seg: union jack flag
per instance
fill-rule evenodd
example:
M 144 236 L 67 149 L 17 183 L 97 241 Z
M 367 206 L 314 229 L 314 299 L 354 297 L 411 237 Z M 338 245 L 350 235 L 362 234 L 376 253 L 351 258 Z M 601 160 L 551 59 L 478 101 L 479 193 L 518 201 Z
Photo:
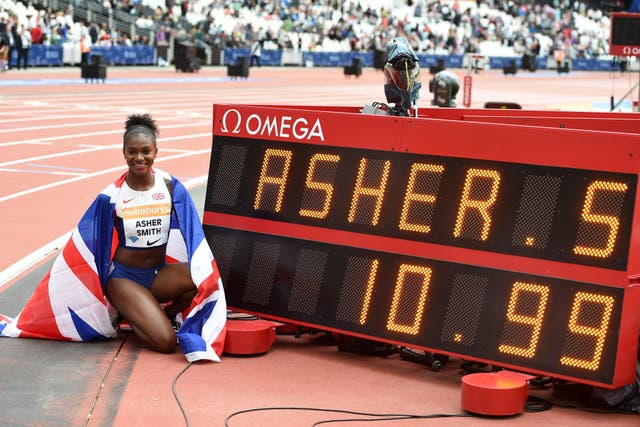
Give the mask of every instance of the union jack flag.
M 111 260 L 117 244 L 117 236 L 114 225 L 115 201 L 126 176 L 126 173 L 99 194 L 86 212 L 47 274 L 41 281 L 21 312 L 13 319 L 0 314 L 0 336 L 82 341 L 111 338 L 116 336 L 110 314 L 113 310 L 103 293 Z M 226 302 L 222 283 L 216 262 L 204 235 L 197 211 L 186 189 L 179 180 L 157 169 L 153 172 L 163 178 L 172 180 L 174 211 L 167 250 L 167 262 L 189 262 L 191 275 L 198 290 L 189 308 L 177 316 L 182 324 L 177 334 L 182 351 L 189 362 L 200 360 L 219 361 L 223 350 L 226 330 Z

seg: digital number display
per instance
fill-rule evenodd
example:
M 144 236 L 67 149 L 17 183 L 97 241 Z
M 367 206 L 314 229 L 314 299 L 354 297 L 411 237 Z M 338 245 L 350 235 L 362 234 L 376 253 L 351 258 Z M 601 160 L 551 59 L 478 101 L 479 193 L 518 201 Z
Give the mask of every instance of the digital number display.
M 640 136 L 635 134 L 415 118 L 369 116 L 336 107 L 329 110 L 254 106 L 214 106 L 213 143 L 202 225 L 224 280 L 229 308 L 278 320 L 449 355 L 523 371 L 613 388 L 635 381 L 640 296 L 638 251 L 637 176 L 640 166 Z
M 217 258 L 223 282 L 234 284 L 226 289 L 227 299 L 249 311 L 368 336 L 376 336 L 413 346 L 439 349 L 443 351 L 590 379 L 601 382 L 610 382 L 614 371 L 616 335 L 620 322 L 619 313 L 623 297 L 623 289 L 574 282 L 400 255 L 209 226 L 205 226 L 209 242 Z
M 632 218 L 623 212 L 632 212 L 635 196 L 636 176 L 632 175 L 518 164 L 346 148 L 272 142 L 257 145 L 253 140 L 219 137 L 212 153 L 210 176 L 213 180 L 208 188 L 206 209 L 231 214 L 403 239 L 553 260 L 620 270 L 626 270 Z

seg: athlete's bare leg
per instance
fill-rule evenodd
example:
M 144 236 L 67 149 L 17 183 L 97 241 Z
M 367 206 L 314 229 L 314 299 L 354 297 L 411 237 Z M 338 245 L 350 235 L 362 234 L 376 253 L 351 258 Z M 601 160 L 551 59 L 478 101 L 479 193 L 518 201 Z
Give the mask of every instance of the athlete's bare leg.
M 139 339 L 150 348 L 156 351 L 164 353 L 172 353 L 176 346 L 176 336 L 171 324 L 160 305 L 150 290 L 129 279 L 115 278 L 109 281 L 106 286 L 106 296 L 114 307 L 128 322 Z
M 172 263 L 166 265 L 159 271 L 154 280 L 150 289 L 152 293 L 159 302 L 163 303 L 173 301 L 170 305 L 166 307 L 165 311 L 169 318 L 174 319 L 175 315 L 189 307 L 193 298 L 197 293 L 197 289 L 194 284 L 190 274 L 188 263 Z

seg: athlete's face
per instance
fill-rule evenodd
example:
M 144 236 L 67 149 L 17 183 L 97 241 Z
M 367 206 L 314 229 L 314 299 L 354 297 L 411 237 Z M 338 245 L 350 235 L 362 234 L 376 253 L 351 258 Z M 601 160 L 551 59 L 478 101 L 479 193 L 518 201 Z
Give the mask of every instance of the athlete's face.
M 139 176 L 151 173 L 151 169 L 157 154 L 157 147 L 154 141 L 147 135 L 143 133 L 136 133 L 129 136 L 124 143 L 123 151 L 125 159 L 131 173 Z

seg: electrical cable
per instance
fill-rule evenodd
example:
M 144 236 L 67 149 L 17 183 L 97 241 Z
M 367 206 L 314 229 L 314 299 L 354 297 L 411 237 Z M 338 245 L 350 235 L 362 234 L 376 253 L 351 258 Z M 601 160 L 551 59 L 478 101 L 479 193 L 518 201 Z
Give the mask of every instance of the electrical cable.
M 317 422 L 312 425 L 312 427 L 315 427 L 319 425 L 324 424 L 342 422 L 367 422 L 388 421 L 392 421 L 412 419 L 424 419 L 439 418 L 462 417 L 471 417 L 471 414 L 464 414 L 440 414 L 418 415 L 410 415 L 393 417 L 369 418 L 336 419 L 332 420 L 326 420 Z
M 428 414 L 424 415 L 408 414 L 380 414 L 347 410 L 324 408 L 302 407 L 263 407 L 261 408 L 252 408 L 231 413 L 225 420 L 225 427 L 230 427 L 229 423 L 231 419 L 242 414 L 266 411 L 304 411 L 338 413 L 364 416 L 369 418 L 341 418 L 321 420 L 312 424 L 311 427 L 334 423 L 359 422 L 396 421 L 414 419 L 448 418 L 459 417 L 475 417 L 478 415 L 471 413 L 447 414 Z M 624 411 L 601 410 L 584 406 L 564 405 L 551 402 L 543 398 L 532 396 L 528 396 L 525 406 L 525 411 L 530 413 L 541 412 L 551 409 L 554 406 L 564 408 L 581 410 L 594 413 L 603 413 L 638 414 L 634 412 Z
M 381 421 L 415 419 L 441 418 L 450 417 L 469 417 L 473 415 L 463 413 L 459 414 L 429 414 L 425 415 L 403 414 L 380 414 L 347 410 L 324 408 L 302 407 L 264 407 L 260 408 L 253 408 L 237 411 L 229 415 L 225 420 L 225 427 L 229 427 L 229 421 L 234 417 L 242 414 L 255 412 L 268 411 L 301 411 L 324 412 L 347 414 L 371 417 L 366 419 L 345 419 L 325 420 L 314 423 L 312 426 L 316 426 L 322 424 L 340 422 L 350 422 Z
M 186 366 L 177 374 L 173 381 L 171 386 L 172 392 L 182 414 L 185 421 L 185 425 L 188 427 L 190 426 L 189 420 L 184 408 L 178 396 L 175 388 L 177 381 L 181 375 L 185 372 L 192 366 L 193 362 L 188 362 Z
M 542 398 L 537 397 L 533 396 L 528 396 L 525 405 L 525 412 L 540 412 L 545 411 L 552 408 L 552 406 L 550 402 Z
M 368 422 L 389 421 L 404 420 L 414 418 L 416 418 L 411 416 L 403 416 L 401 417 L 396 417 L 374 418 L 354 418 L 348 419 L 350 418 L 340 419 L 332 419 L 320 421 L 313 424 L 312 423 L 312 427 L 315 427 L 322 424 L 326 424 L 344 422 Z

